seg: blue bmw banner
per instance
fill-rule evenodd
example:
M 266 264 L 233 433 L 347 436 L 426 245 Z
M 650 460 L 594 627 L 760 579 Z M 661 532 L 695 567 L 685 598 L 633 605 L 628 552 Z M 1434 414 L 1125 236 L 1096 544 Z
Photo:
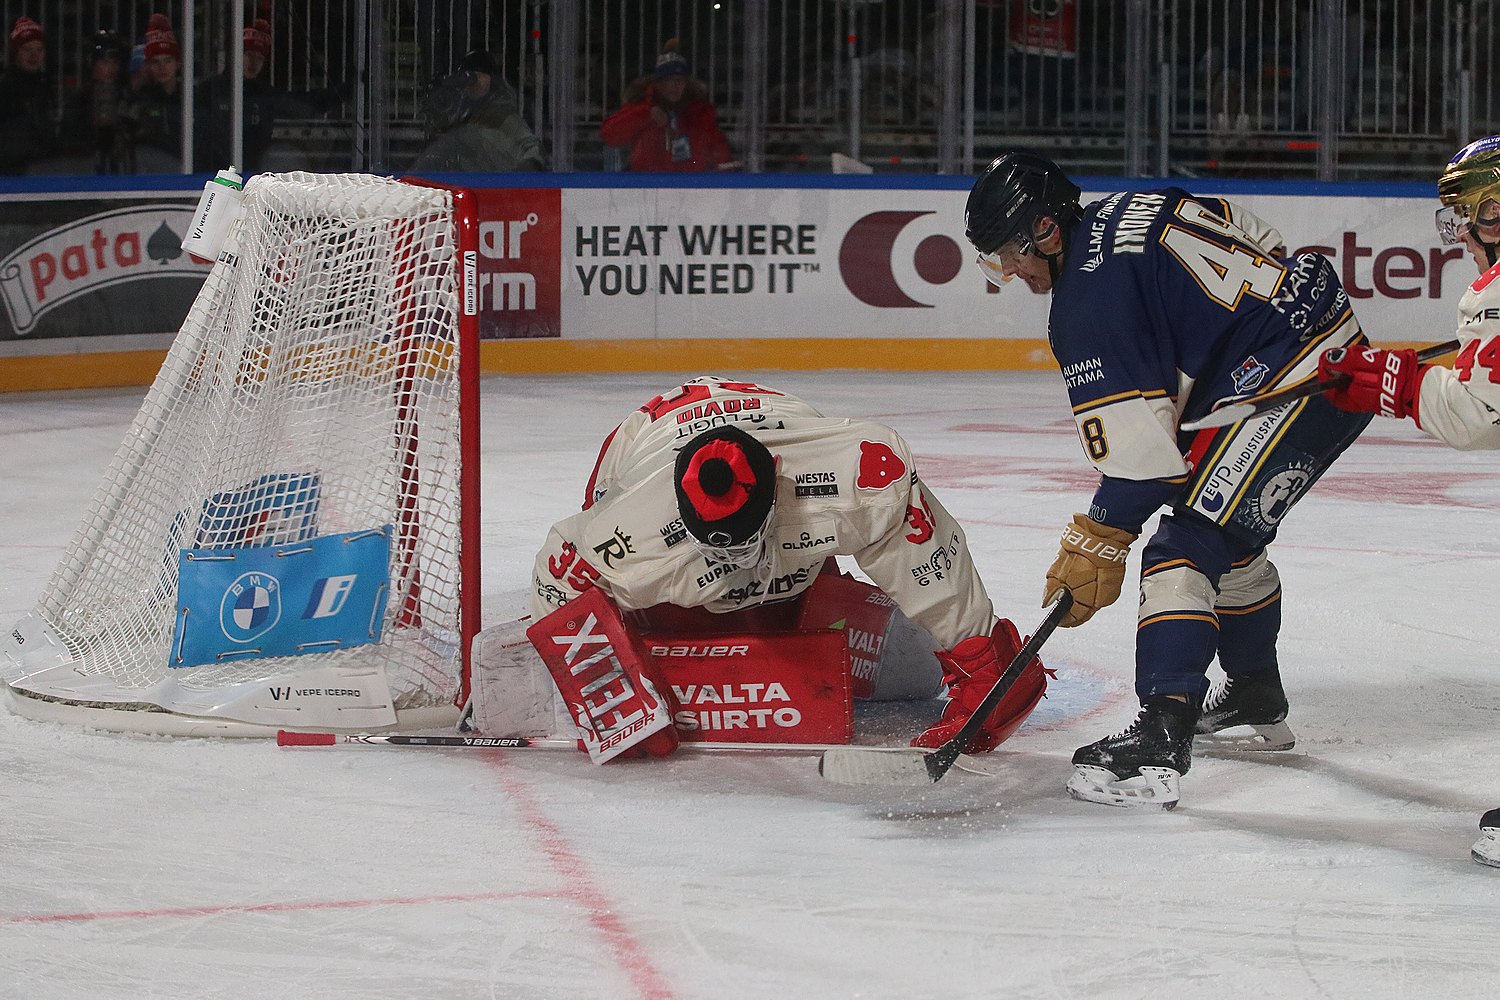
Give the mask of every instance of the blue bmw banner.
M 180 549 L 178 568 L 178 609 L 168 666 L 178 668 L 255 658 L 293 656 L 378 642 L 388 597 L 391 525 L 379 529 L 324 536 L 296 544 L 268 547 Z

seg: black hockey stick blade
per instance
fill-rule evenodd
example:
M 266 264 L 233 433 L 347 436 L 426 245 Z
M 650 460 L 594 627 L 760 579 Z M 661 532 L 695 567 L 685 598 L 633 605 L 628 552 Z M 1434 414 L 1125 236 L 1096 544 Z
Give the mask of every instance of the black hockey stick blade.
M 1180 430 L 1191 431 L 1222 427 L 1260 415 L 1305 397 L 1311 396 L 1338 385 L 1339 381 L 1322 381 L 1314 378 L 1296 385 L 1259 395 L 1226 400 L 1204 416 L 1181 424 Z M 1422 348 L 1417 353 L 1418 362 L 1426 362 L 1457 350 L 1460 342 L 1454 340 Z
M 856 784 L 928 784 L 938 782 L 962 759 L 966 770 L 985 771 L 971 766 L 974 760 L 963 754 L 963 750 L 982 727 L 984 719 L 1002 699 L 1073 605 L 1072 593 L 1063 589 L 1036 631 L 1026 642 L 964 725 L 954 737 L 937 749 L 846 747 L 826 751 L 820 759 L 819 772 L 824 777 L 837 782 Z

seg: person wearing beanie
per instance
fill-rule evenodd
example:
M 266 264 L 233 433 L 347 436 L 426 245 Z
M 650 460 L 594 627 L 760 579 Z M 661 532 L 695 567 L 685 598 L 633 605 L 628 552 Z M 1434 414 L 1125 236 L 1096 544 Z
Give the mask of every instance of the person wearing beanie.
M 120 36 L 109 30 L 100 28 L 90 39 L 90 78 L 69 96 L 64 114 L 62 134 L 73 152 L 91 156 L 93 171 L 98 174 L 132 173 L 134 169 L 133 147 L 124 113 L 129 96 L 125 71 L 130 47 Z
M 424 108 L 433 137 L 408 169 L 432 172 L 505 172 L 541 170 L 544 166 L 540 144 L 523 117 L 518 96 L 500 74 L 496 60 L 489 51 L 479 50 L 466 54 L 455 72 L 435 81 L 425 97 Z
M 1018 653 L 1022 642 L 1011 621 L 998 619 L 960 527 L 920 478 L 911 450 L 894 429 L 872 421 L 828 417 L 794 395 L 752 383 L 702 375 L 657 396 L 629 415 L 606 439 L 584 493 L 583 509 L 553 525 L 533 564 L 530 637 L 546 661 L 548 640 L 564 629 L 572 602 L 587 595 L 591 612 L 629 632 L 676 631 L 711 637 L 792 629 L 815 619 L 820 629 L 850 614 L 845 603 L 833 614 L 829 593 L 859 592 L 853 604 L 891 609 L 849 683 L 854 698 L 931 699 L 946 683 L 950 697 L 935 724 L 912 743 L 934 748 L 955 737 Z M 964 747 L 968 753 L 988 752 L 1012 734 L 1041 700 L 1050 675 L 1032 659 Z M 743 665 L 764 681 L 785 679 L 804 665 L 775 655 L 774 639 L 762 658 Z M 835 558 L 851 557 L 874 586 L 839 577 Z
M 236 165 L 246 174 L 262 170 L 273 139 L 276 120 L 286 117 L 311 117 L 342 99 L 338 90 L 290 94 L 272 83 L 268 69 L 274 45 L 271 23 L 263 17 L 258 17 L 242 32 L 244 116 L 243 144 L 244 162 Z M 228 68 L 201 82 L 195 90 L 196 123 L 195 166 L 199 169 L 216 169 L 229 165 L 232 146 L 230 129 L 233 82 Z
M 599 134 L 607 145 L 629 148 L 629 168 L 636 171 L 677 172 L 698 172 L 722 169 L 730 162 L 728 142 L 718 125 L 716 107 L 708 100 L 705 86 L 691 76 L 687 60 L 677 52 L 675 40 L 668 42 L 652 71 L 627 87 L 624 106 L 602 122 Z
M 126 115 L 137 152 L 137 166 L 144 172 L 160 172 L 174 170 L 180 165 L 181 145 L 180 45 L 166 14 L 154 13 L 148 23 L 143 50 L 145 79 L 133 89 Z
M 56 151 L 57 131 L 53 82 L 46 70 L 45 32 L 37 21 L 24 15 L 18 18 L 9 32 L 7 69 L 0 76 L 0 175 L 17 175 L 25 173 L 29 165 L 53 155 Z

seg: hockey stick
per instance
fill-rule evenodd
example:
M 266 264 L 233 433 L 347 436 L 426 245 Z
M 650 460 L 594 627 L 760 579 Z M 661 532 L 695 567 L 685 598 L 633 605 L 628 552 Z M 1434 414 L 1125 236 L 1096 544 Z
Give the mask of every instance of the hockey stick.
M 573 739 L 549 738 L 514 738 L 467 736 L 433 736 L 297 732 L 280 730 L 277 735 L 277 745 L 284 747 L 318 747 L 339 745 L 466 749 L 577 749 L 577 741 Z M 684 742 L 679 745 L 679 751 L 749 751 L 819 753 L 842 747 L 834 744 L 738 743 L 704 743 Z M 872 753 L 880 748 L 870 747 Z
M 1340 377 L 1334 380 L 1323 381 L 1315 378 L 1299 384 L 1256 396 L 1230 397 L 1204 416 L 1180 425 L 1182 431 L 1192 431 L 1222 427 L 1265 413 L 1297 400 L 1340 385 L 1346 378 Z M 1418 362 L 1426 362 L 1457 350 L 1460 345 L 1456 339 L 1420 349 L 1416 355 Z
M 940 781 L 960 758 L 963 750 L 982 727 L 987 716 L 1004 697 L 1043 644 L 1072 607 L 1074 600 L 1070 591 L 1063 589 L 1034 633 L 1023 645 L 1001 676 L 954 737 L 937 749 L 915 748 L 881 749 L 858 747 L 836 747 L 824 752 L 819 763 L 819 773 L 829 780 L 849 784 L 930 784 Z

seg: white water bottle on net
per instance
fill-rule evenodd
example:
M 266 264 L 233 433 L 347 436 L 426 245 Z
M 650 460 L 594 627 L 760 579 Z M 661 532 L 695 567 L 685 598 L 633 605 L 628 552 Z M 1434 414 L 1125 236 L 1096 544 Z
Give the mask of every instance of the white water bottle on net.
M 472 293 L 475 220 L 467 192 L 367 176 L 292 173 L 252 178 L 224 253 L 205 282 L 96 494 L 91 510 L 34 608 L 2 638 L 0 672 L 12 708 L 27 716 L 80 722 L 106 729 L 177 734 L 268 735 L 283 727 L 358 731 L 429 726 L 451 721 L 466 694 L 469 641 L 478 627 L 477 324 Z

